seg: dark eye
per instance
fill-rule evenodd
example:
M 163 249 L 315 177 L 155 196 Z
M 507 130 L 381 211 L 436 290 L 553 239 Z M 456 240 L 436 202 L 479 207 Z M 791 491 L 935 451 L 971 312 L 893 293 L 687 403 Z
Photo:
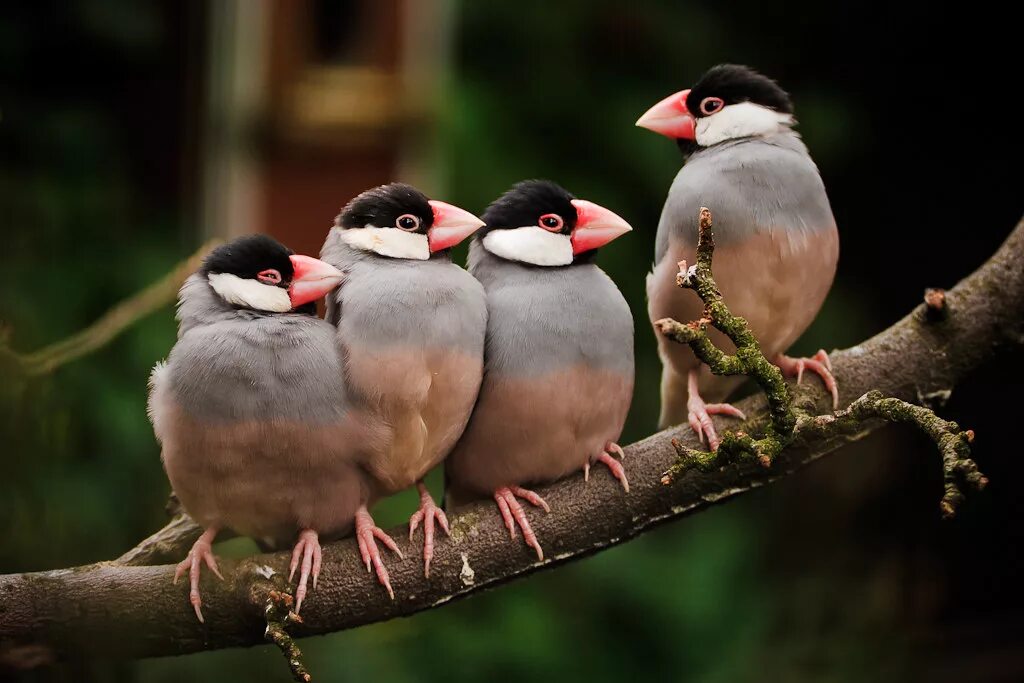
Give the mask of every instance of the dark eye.
M 538 222 L 538 225 L 546 230 L 556 232 L 561 230 L 564 225 L 563 219 L 557 214 L 550 213 L 541 216 Z
M 716 97 L 707 97 L 702 100 L 700 104 L 700 111 L 705 115 L 711 115 L 721 110 L 724 105 L 723 99 Z
M 411 214 L 403 214 L 397 219 L 396 224 L 398 228 L 408 231 L 413 231 L 419 228 L 421 223 L 419 218 Z
M 267 269 L 259 272 L 257 275 L 257 279 L 261 282 L 268 284 L 276 285 L 280 283 L 282 279 L 280 272 L 275 269 Z

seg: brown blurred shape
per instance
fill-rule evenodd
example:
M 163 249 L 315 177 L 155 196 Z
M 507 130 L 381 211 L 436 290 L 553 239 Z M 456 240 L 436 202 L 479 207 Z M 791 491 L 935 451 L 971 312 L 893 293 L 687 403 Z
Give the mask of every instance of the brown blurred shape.
M 205 236 L 230 236 L 254 232 L 267 232 L 301 253 L 316 255 L 337 212 L 350 198 L 369 187 L 400 179 L 436 193 L 439 175 L 433 153 L 439 88 L 448 56 L 450 9 L 444 0 L 231 0 L 207 5 L 208 53 L 201 131 L 201 223 Z

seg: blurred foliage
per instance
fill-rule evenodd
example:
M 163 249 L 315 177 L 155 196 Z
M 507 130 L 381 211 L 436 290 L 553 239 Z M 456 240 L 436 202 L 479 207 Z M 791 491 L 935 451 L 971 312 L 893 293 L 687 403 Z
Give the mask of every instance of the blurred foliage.
M 993 143 L 1009 116 L 986 98 L 984 125 L 972 127 L 971 173 L 960 170 L 949 140 L 948 66 L 974 66 L 971 85 L 986 94 L 1005 84 L 994 36 L 965 55 L 949 52 L 947 36 L 973 35 L 968 25 L 940 26 L 934 17 L 892 7 L 876 12 L 854 3 L 785 3 L 550 1 L 460 3 L 455 64 L 445 92 L 441 137 L 451 202 L 478 210 L 519 178 L 547 176 L 629 218 L 636 230 L 598 257 L 632 303 L 637 323 L 637 389 L 624 443 L 651 433 L 657 412 L 659 366 L 646 320 L 643 289 L 661 203 L 681 160 L 673 144 L 631 126 L 648 104 L 693 82 L 707 66 L 723 60 L 751 63 L 778 79 L 794 94 L 803 134 L 822 169 L 843 234 L 843 259 L 837 284 L 824 310 L 797 350 L 848 346 L 882 328 L 917 302 L 924 285 L 950 285 L 992 252 L 1023 208 L 1005 169 L 1021 152 L 1016 141 Z M 320 680 L 620 680 L 629 678 L 714 681 L 1013 680 L 1024 678 L 1018 624 L 1024 612 L 1020 581 L 1021 502 L 1000 488 L 1021 466 L 995 457 L 1010 409 L 984 401 L 1020 363 L 981 373 L 948 408 L 953 417 L 978 428 L 978 459 L 994 481 L 991 492 L 967 505 L 963 519 L 946 526 L 938 522 L 939 476 L 926 441 L 895 430 L 872 438 L 804 474 L 582 562 L 430 613 L 305 642 L 309 666 Z M 0 313 L 17 349 L 34 349 L 84 327 L 113 303 L 163 274 L 196 245 L 192 169 L 177 151 L 193 144 L 184 102 L 198 63 L 189 12 L 174 2 L 76 0 L 6 6 L 0 21 L 0 192 L 7 225 L 0 261 Z M 95 356 L 28 384 L 6 375 L 0 383 L 4 472 L 0 490 L 0 572 L 38 570 L 112 558 L 161 524 L 168 489 L 145 412 L 146 375 L 174 341 L 171 308 L 142 322 Z M 81 681 L 286 680 L 277 652 L 259 648 L 122 664 L 84 663 L 33 673 L 25 679 Z M 403 522 L 416 498 L 404 493 L 381 507 L 382 524 Z M 225 552 L 251 552 L 248 542 L 233 541 Z M 979 226 L 963 238 L 969 209 Z

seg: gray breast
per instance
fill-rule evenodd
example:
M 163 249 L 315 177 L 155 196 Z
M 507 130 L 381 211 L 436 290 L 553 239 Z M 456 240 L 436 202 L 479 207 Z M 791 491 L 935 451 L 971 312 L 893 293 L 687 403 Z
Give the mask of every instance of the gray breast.
M 346 343 L 377 348 L 412 345 L 433 348 L 442 347 L 462 350 L 479 355 L 486 326 L 487 309 L 483 290 L 479 282 L 463 269 L 452 263 L 447 254 L 438 254 L 426 261 L 387 258 L 352 249 L 336 238 L 337 228 L 325 243 L 322 258 L 347 273 L 342 285 L 328 297 L 328 321 L 338 326 L 339 337 Z
M 182 303 L 179 308 L 180 338 L 168 357 L 166 373 L 172 395 L 180 406 L 195 417 L 210 421 L 260 419 L 276 417 L 312 422 L 333 422 L 343 417 L 350 407 L 342 375 L 340 358 L 333 341 L 334 327 L 315 317 L 297 314 L 263 314 L 227 307 L 194 277 L 183 289 Z
M 661 260 L 668 249 L 670 239 L 688 245 L 696 244 L 698 212 L 703 205 L 713 210 L 715 243 L 726 244 L 741 240 L 753 234 L 783 230 L 789 231 L 790 239 L 798 239 L 812 232 L 835 229 L 835 223 L 820 175 L 805 146 L 795 132 L 789 131 L 765 138 L 750 138 L 722 143 L 696 152 L 686 162 L 672 183 L 659 223 L 656 246 L 656 262 Z
M 493 256 L 475 238 L 470 251 L 470 272 L 484 283 L 489 314 L 485 358 L 487 372 L 505 373 L 515 376 L 537 375 L 581 365 L 633 375 L 633 319 L 627 303 L 612 280 L 594 264 L 580 264 L 562 267 L 539 267 L 510 262 Z

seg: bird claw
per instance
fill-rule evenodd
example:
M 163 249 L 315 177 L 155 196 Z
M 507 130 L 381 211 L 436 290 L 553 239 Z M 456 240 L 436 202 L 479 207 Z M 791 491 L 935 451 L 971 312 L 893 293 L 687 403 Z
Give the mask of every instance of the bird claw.
M 498 506 L 506 527 L 510 534 L 510 538 L 515 539 L 515 529 L 517 524 L 522 530 L 525 543 L 534 549 L 539 561 L 543 561 L 544 557 L 542 548 L 535 535 L 522 507 L 516 498 L 522 498 L 537 507 L 541 507 L 546 513 L 550 513 L 550 508 L 544 499 L 534 492 L 517 486 L 500 488 L 495 491 L 494 498 Z
M 322 566 L 322 550 L 318 539 L 318 535 L 315 531 L 308 529 L 301 532 L 292 552 L 288 581 L 291 582 L 297 569 L 301 563 L 298 585 L 295 592 L 295 606 L 294 613 L 298 615 L 304 598 L 307 593 L 307 581 L 312 576 L 312 589 L 316 589 L 318 577 Z
M 175 586 L 179 580 L 188 570 L 190 581 L 190 587 L 189 600 L 200 623 L 205 623 L 201 608 L 202 602 L 199 586 L 202 564 L 206 564 L 209 569 L 223 582 L 224 578 L 219 570 L 216 559 L 212 552 L 212 542 L 218 530 L 211 528 L 203 532 L 193 545 L 187 556 L 176 567 L 172 582 Z
M 424 533 L 424 576 L 429 579 L 430 565 L 434 552 L 435 521 L 450 538 L 451 533 L 448 521 L 444 511 L 435 504 L 429 492 L 423 484 L 419 482 L 418 487 L 420 494 L 420 508 L 410 517 L 409 528 L 409 541 L 413 540 L 414 533 L 422 520 Z
M 703 445 L 706 435 L 708 447 L 713 451 L 720 445 L 720 440 L 710 416 L 715 415 L 723 415 L 746 420 L 745 414 L 730 404 L 726 403 L 706 404 L 698 398 L 696 402 L 691 402 L 689 417 L 689 424 L 698 437 L 699 441 Z M 699 402 L 699 406 L 694 404 Z
M 715 415 L 724 415 L 746 420 L 745 413 L 728 403 L 720 403 L 706 404 L 700 396 L 699 392 L 697 371 L 692 370 L 688 379 L 688 395 L 687 404 L 689 425 L 696 434 L 702 445 L 706 435 L 709 448 L 713 451 L 717 450 L 720 443 L 718 435 L 710 416 Z
M 385 532 L 376 526 L 365 505 L 356 512 L 356 537 L 362 559 L 369 573 L 374 570 L 381 585 L 385 587 L 391 599 L 394 600 L 394 592 L 390 583 L 388 572 L 384 565 L 377 544 L 378 540 L 398 556 L 400 560 L 405 558 L 395 541 Z
M 624 468 L 621 463 L 611 455 L 616 453 L 620 458 L 624 458 L 624 453 L 621 447 L 613 442 L 608 442 L 605 447 L 605 451 L 593 459 L 593 462 L 598 462 L 602 463 L 608 467 L 614 477 L 619 480 L 625 492 L 629 493 L 629 485 Z M 585 481 L 588 483 L 591 464 L 591 460 L 588 459 L 583 465 Z
M 839 399 L 837 383 L 833 374 L 831 362 L 827 353 L 822 349 L 809 358 L 796 358 L 780 354 L 775 358 L 774 362 L 782 371 L 786 377 L 797 377 L 797 384 L 801 384 L 804 371 L 808 370 L 818 375 L 822 380 L 826 388 L 831 393 L 833 404 L 833 410 L 838 409 Z

